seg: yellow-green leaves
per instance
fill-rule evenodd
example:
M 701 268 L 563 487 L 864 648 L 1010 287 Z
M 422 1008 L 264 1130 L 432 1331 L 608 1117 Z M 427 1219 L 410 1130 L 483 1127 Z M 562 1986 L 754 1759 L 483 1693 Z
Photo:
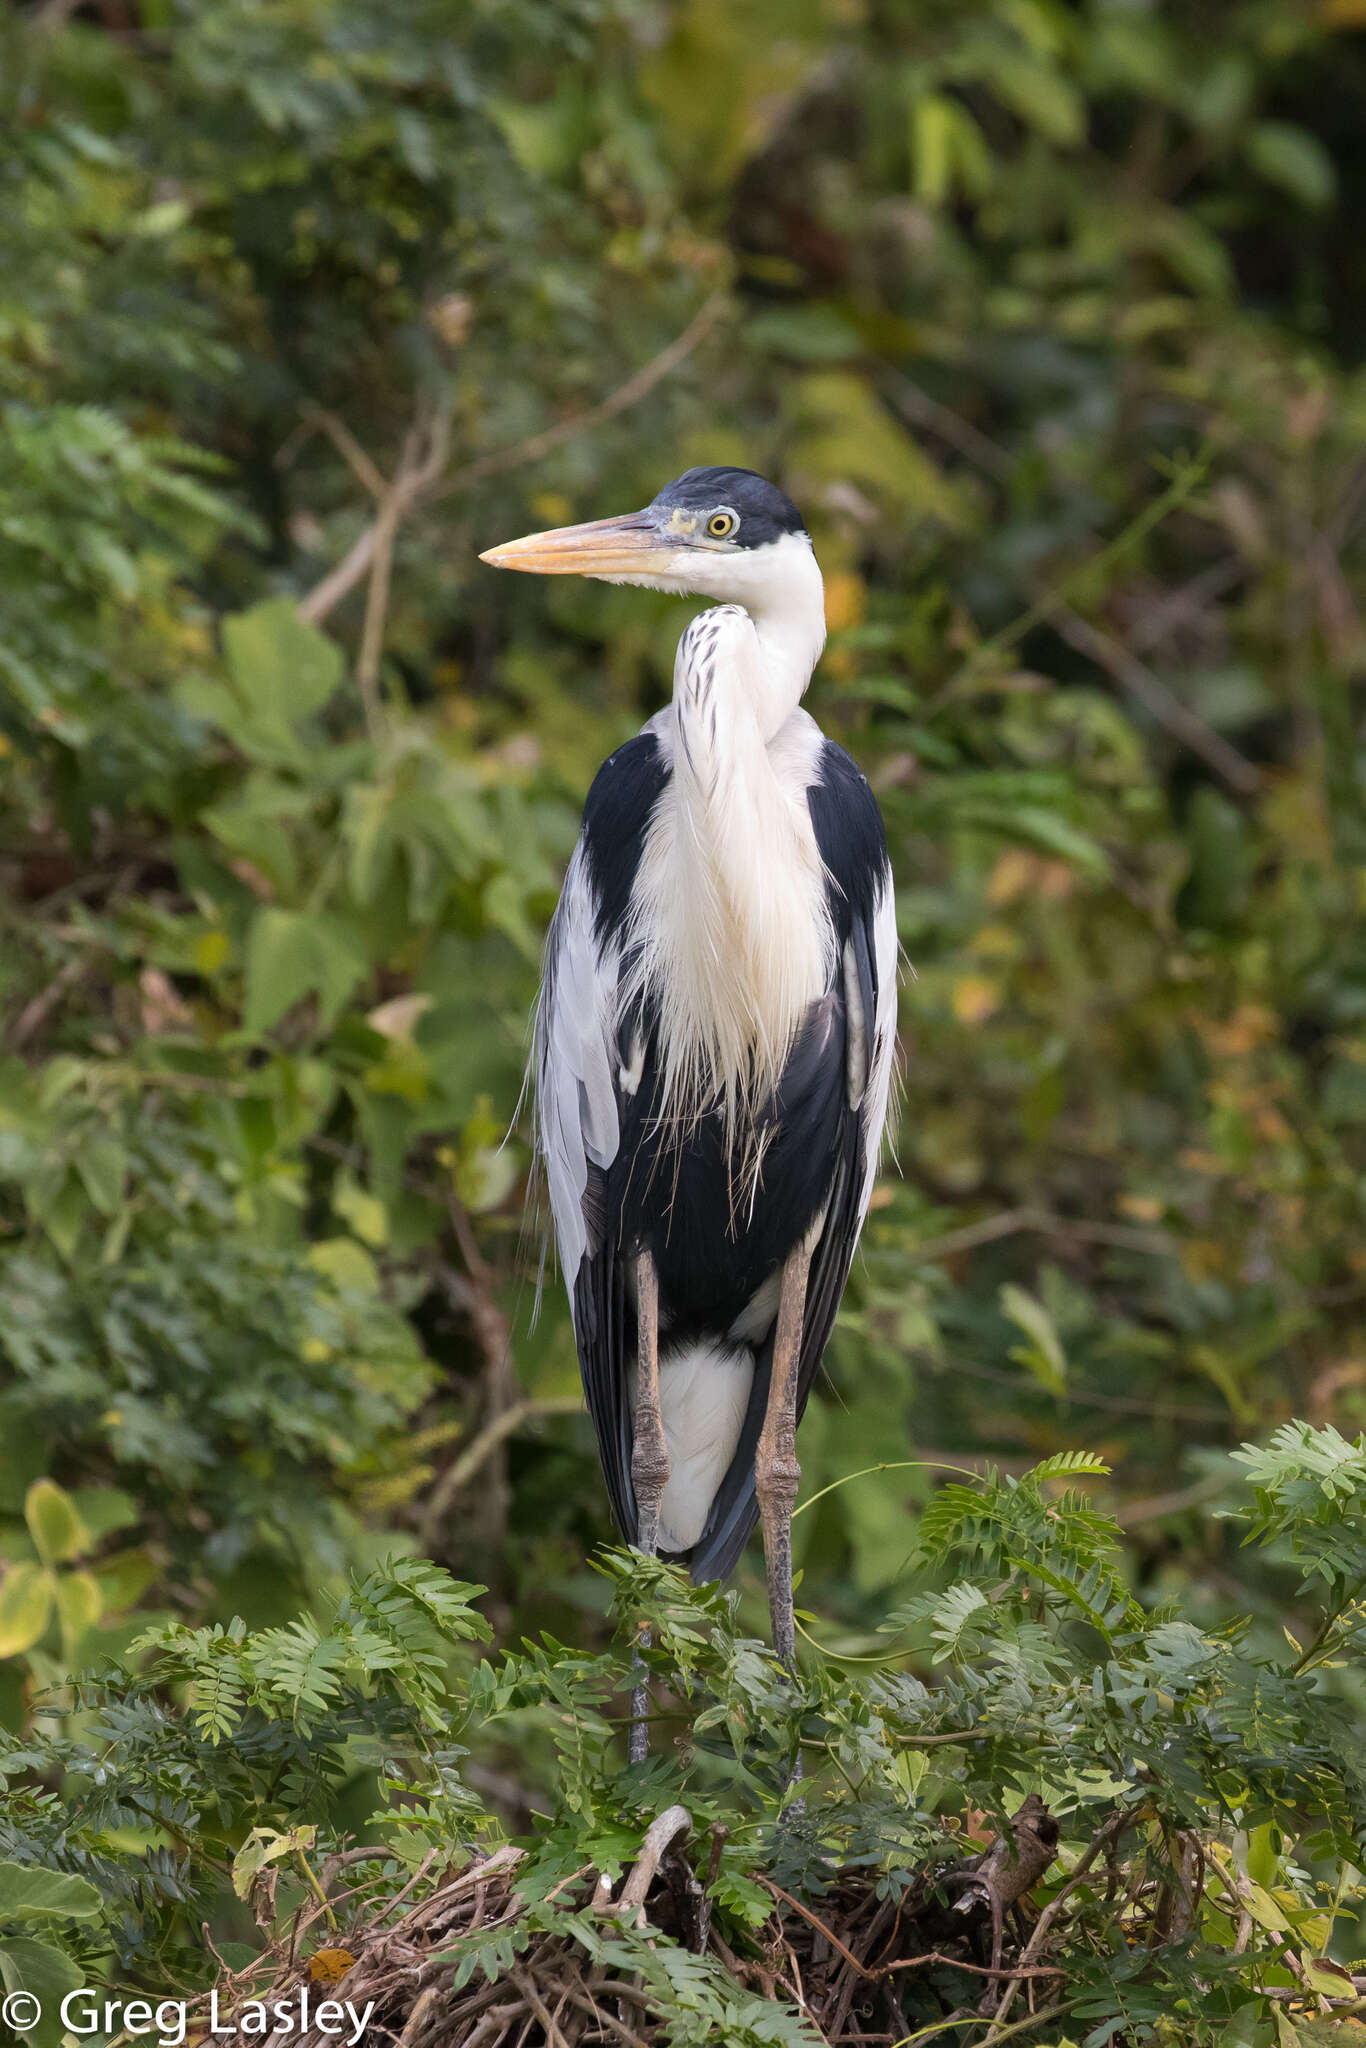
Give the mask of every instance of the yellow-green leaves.
M 901 428 L 880 403 L 866 379 L 852 372 L 831 369 L 807 372 L 794 382 L 786 395 L 794 437 L 794 459 L 815 488 L 851 482 L 876 494 L 880 501 L 904 514 L 932 519 L 952 528 L 961 525 L 965 512 L 955 489 L 912 435 Z
M 340 648 L 320 630 L 300 620 L 296 605 L 288 598 L 272 598 L 224 620 L 223 635 L 228 674 L 226 682 L 200 675 L 182 685 L 178 696 L 186 709 L 215 722 L 250 759 L 298 766 L 306 757 L 300 729 L 327 701 L 341 681 L 343 662 Z
M 0 1657 L 16 1656 L 33 1648 L 44 1637 L 55 1613 L 66 1652 L 70 1654 L 103 1610 L 99 1585 L 88 1572 L 80 1569 L 60 1570 L 88 1551 L 92 1540 L 70 1496 L 48 1479 L 41 1479 L 29 1487 L 25 1502 L 25 1521 L 38 1561 L 21 1559 L 9 1565 L 0 1584 Z
M 261 1872 L 286 1857 L 302 1853 L 313 1846 L 317 1831 L 315 1825 L 305 1824 L 286 1831 L 264 1826 L 253 1829 L 232 1862 L 232 1887 L 240 1899 L 247 1901 Z
M 338 918 L 263 906 L 254 914 L 246 949 L 246 1001 L 242 1023 L 247 1031 L 259 1034 L 269 1029 L 295 1004 L 311 994 L 318 998 L 318 1029 L 328 1031 L 368 966 L 367 955 L 359 938 L 350 925 Z
M 39 1556 L 45 1565 L 67 1562 L 89 1548 L 90 1536 L 70 1496 L 49 1479 L 40 1479 L 29 1488 L 25 1505 L 25 1518 Z
M 979 201 L 990 189 L 994 175 L 993 160 L 981 130 L 971 113 L 961 102 L 941 93 L 928 93 L 913 100 L 910 112 L 910 139 L 914 193 L 928 204 L 939 206 L 957 195 Z
M 0 1658 L 18 1655 L 39 1641 L 45 1633 L 51 1616 L 54 1592 L 53 1575 L 38 1563 L 23 1560 L 9 1565 L 0 1584 Z
M 1002 1312 L 1025 1335 L 1026 1343 L 1011 1347 L 1010 1359 L 1025 1367 L 1050 1393 L 1061 1393 L 1066 1386 L 1067 1365 L 1062 1343 L 1052 1316 L 1042 1302 L 1018 1285 L 1007 1283 L 1000 1288 L 999 1302 Z
M 88 1562 L 105 1536 L 135 1517 L 127 1497 L 108 1488 L 87 1495 L 88 1516 L 70 1494 L 45 1477 L 28 1487 L 24 1505 L 24 1525 L 35 1557 L 13 1556 L 0 1577 L 0 1659 L 22 1656 L 39 1648 L 55 1622 L 67 1669 L 92 1628 L 109 1616 L 118 1614 L 141 1594 L 155 1570 L 146 1550 L 127 1550 L 92 1564 Z

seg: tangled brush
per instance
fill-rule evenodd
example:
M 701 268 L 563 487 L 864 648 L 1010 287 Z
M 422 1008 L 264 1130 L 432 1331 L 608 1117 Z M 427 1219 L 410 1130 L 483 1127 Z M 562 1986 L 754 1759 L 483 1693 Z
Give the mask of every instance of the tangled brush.
M 518 1886 L 528 1863 L 523 1851 L 507 1845 L 451 1874 L 396 1920 L 390 1908 L 334 1934 L 331 1945 L 300 1959 L 301 1938 L 323 1909 L 298 1927 L 268 1992 L 261 1989 L 260 1964 L 219 1986 L 220 2012 L 253 1998 L 296 2000 L 305 1985 L 313 1986 L 313 2019 L 300 2036 L 300 2048 L 335 2048 L 337 2034 L 317 2021 L 322 2000 L 343 2000 L 368 2015 L 367 2039 L 419 2048 L 647 2048 L 658 2042 L 761 2038 L 778 2043 L 895 2043 L 909 2032 L 898 1987 L 908 1972 L 941 1972 L 944 1984 L 973 1985 L 972 2003 L 953 2009 L 953 1992 L 942 1991 L 945 2019 L 973 2016 L 987 2029 L 1021 1988 L 1035 2010 L 1060 1971 L 1028 1960 L 1038 1947 L 1016 1904 L 1054 1860 L 1059 1827 L 1034 1794 L 1016 1814 L 1011 1841 L 1000 1837 L 977 1856 L 893 1896 L 869 1870 L 848 1870 L 812 1908 L 764 1878 L 774 1909 L 746 1957 L 735 1954 L 713 1923 L 707 1888 L 684 1850 L 693 1829 L 686 1809 L 672 1805 L 651 1824 L 618 1888 L 587 1866 L 530 1895 Z M 709 1848 L 714 1877 L 723 1839 L 718 1829 Z

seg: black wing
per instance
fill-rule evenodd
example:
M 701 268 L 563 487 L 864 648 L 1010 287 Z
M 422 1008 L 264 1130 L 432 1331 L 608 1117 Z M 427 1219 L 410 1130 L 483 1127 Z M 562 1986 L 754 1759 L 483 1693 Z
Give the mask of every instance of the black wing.
M 896 1043 L 897 939 L 892 881 L 881 814 L 866 779 L 848 754 L 827 739 L 807 801 L 827 878 L 828 903 L 837 941 L 837 972 L 825 1028 L 798 1040 L 779 1095 L 811 1086 L 801 1062 L 841 1058 L 845 1083 L 845 1110 L 839 1122 L 826 1214 L 809 1271 L 798 1379 L 798 1417 L 803 1412 L 836 1316 L 870 1200 L 889 1099 Z M 739 1444 L 690 1565 L 696 1582 L 730 1575 L 759 1519 L 754 1487 L 754 1459 L 767 1400 L 772 1354 L 772 1332 L 757 1356 L 754 1384 Z
M 636 1513 L 630 1474 L 632 1433 L 628 1379 L 636 1341 L 631 1275 L 621 1254 L 606 1199 L 607 1179 L 621 1141 L 617 994 L 627 910 L 650 819 L 671 772 L 655 734 L 646 731 L 619 749 L 601 768 L 588 794 L 581 833 L 549 932 L 535 1040 L 538 1146 L 545 1169 L 558 1247 L 569 1295 L 584 1388 L 614 1518 L 626 1541 L 636 1540 Z

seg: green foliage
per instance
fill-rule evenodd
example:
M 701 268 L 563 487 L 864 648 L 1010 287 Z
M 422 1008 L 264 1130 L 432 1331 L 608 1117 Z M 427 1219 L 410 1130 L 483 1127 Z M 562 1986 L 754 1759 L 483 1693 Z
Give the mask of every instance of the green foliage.
M 888 819 L 914 984 L 909 1109 L 830 1364 L 843 1406 L 813 1412 L 803 1439 L 813 1491 L 860 1464 L 868 1436 L 1035 1456 L 1092 1429 L 1129 1496 L 1159 1495 L 1192 1441 L 1222 1449 L 1299 1411 L 1352 1350 L 1362 1154 L 1355 476 L 1362 426 L 1350 335 L 1353 175 L 1333 128 L 1356 45 L 1305 18 L 983 4 L 955 10 L 760 9 L 741 26 L 698 0 L 660 38 L 634 4 L 499 6 L 472 25 L 440 0 L 260 9 L 187 4 L 121 38 L 93 18 L 9 21 L 0 384 L 9 449 L 0 515 L 6 1008 L 18 1061 L 4 1079 L 7 1325 L 50 1328 L 49 1355 L 7 1361 L 5 1395 L 65 1486 L 135 1483 L 183 1596 L 218 1620 L 252 1609 L 251 1559 L 297 1557 L 272 1619 L 356 1550 L 357 1504 L 435 1536 L 419 1505 L 452 1440 L 491 1414 L 490 1336 L 463 1284 L 471 1232 L 500 1312 L 518 1300 L 525 1151 L 514 1124 L 538 945 L 588 776 L 665 691 L 680 613 L 649 595 L 491 577 L 475 545 L 531 524 L 636 501 L 688 460 L 743 457 L 782 476 L 807 509 L 830 584 L 831 643 L 812 706 L 873 774 Z M 496 1450 L 487 1511 L 446 1518 L 450 1558 L 484 1574 L 490 1539 L 512 1598 L 564 1632 L 589 1618 L 570 1563 L 606 1526 L 585 1429 L 565 1422 Z M 866 1631 L 925 1483 L 891 1471 L 808 1520 L 807 1588 Z M 384 478 L 449 451 L 395 527 L 393 559 L 329 609 L 308 595 L 362 537 Z M 553 1403 L 575 1385 L 567 1319 L 552 1288 L 540 1329 L 515 1336 L 522 1389 Z M 560 433 L 673 341 L 716 286 L 725 300 L 692 355 L 622 413 Z M 215 1398 L 175 1413 L 171 1352 L 243 1392 L 231 1424 Z M 131 1285 L 138 1335 L 91 1338 Z M 1191 1594 L 1212 1615 L 1223 1597 L 1190 1552 Z M 1172 1571 L 1163 1528 L 1145 1538 L 1149 1571 Z M 1011 1445 L 979 1437 L 994 1394 Z M 1333 1380 L 1351 1425 L 1363 1393 L 1352 1376 Z M 1272 1613 L 1274 1565 L 1248 1590 Z
M 129 1648 L 158 1653 L 150 1667 L 161 1680 L 187 1683 L 189 1715 L 197 1732 L 212 1745 L 236 1732 L 246 1707 L 273 1721 L 286 1720 L 305 1733 L 342 1698 L 366 1689 L 368 1680 L 383 1672 L 386 1687 L 433 1726 L 439 1725 L 444 1696 L 444 1644 L 488 1638 L 488 1624 L 467 1609 L 470 1596 L 485 1589 L 453 1582 L 439 1567 L 412 1558 L 392 1560 L 353 1585 L 331 1614 L 329 1626 L 309 1615 L 249 1639 L 239 1618 L 227 1628 L 193 1630 L 174 1624 L 152 1629 Z
M 1294 1422 L 1279 1429 L 1264 1450 L 1249 1446 L 1234 1454 L 1256 1490 L 1257 1509 L 1243 1516 L 1251 1525 L 1246 1541 L 1285 1547 L 1298 1564 L 1303 1584 L 1317 1594 L 1327 1610 L 1318 1632 L 1298 1660 L 1297 1670 L 1308 1670 L 1337 1660 L 1345 1650 L 1356 1646 L 1366 1628 L 1366 1584 L 1357 1539 L 1366 1503 L 1366 1447 L 1360 1439 L 1349 1444 L 1334 1427 L 1316 1431 Z
M 670 1787 L 731 1829 L 713 1887 L 729 1940 L 752 1944 L 769 1908 L 754 1871 L 812 1884 L 836 1853 L 919 1872 L 962 1850 L 948 1823 L 1046 1788 L 1073 1852 L 1114 1801 L 1132 1801 L 1140 1902 L 1161 1894 L 1173 1827 L 1201 1834 L 1212 1874 L 1189 1952 L 1115 1926 L 1088 1882 L 1068 1944 L 1075 2035 L 1285 2047 L 1289 2000 L 1239 2020 L 1250 1987 L 1294 1988 L 1257 1944 L 1292 1925 L 1306 1955 L 1362 1950 L 1349 1876 L 1327 1922 L 1313 1853 L 1359 1869 L 1362 1253 L 1366 1168 L 1361 261 L 1363 53 L 1352 10 L 995 0 L 909 6 L 442 0 L 131 0 L 126 8 L 11 8 L 0 27 L 0 1000 L 0 1719 L 15 1747 L 0 1853 L 96 1884 L 104 1918 L 71 1917 L 60 1968 L 203 1981 L 202 1918 L 236 1941 L 235 1858 L 262 1913 L 379 1808 L 376 1893 L 536 1803 L 555 1814 L 536 1853 L 619 1864 Z M 765 1604 L 752 1559 L 731 1602 L 639 1561 L 581 1569 L 608 1528 L 559 1288 L 532 1327 L 521 1078 L 540 939 L 595 765 L 665 699 L 682 611 L 648 593 L 492 576 L 476 552 L 513 532 L 636 505 L 689 462 L 742 460 L 782 480 L 807 512 L 828 583 L 830 639 L 810 707 L 871 774 L 888 822 L 907 955 L 905 1110 L 802 1445 L 804 1626 L 829 1650 L 795 1701 L 757 1643 Z M 763 2039 L 764 2015 L 692 1961 L 615 1929 L 679 2039 Z M 607 1641 L 608 1596 L 687 1716 L 679 1747 L 632 1781 L 618 1770 L 623 1658 Z M 59 1934 L 0 1916 L 0 1976 L 38 1981 Z M 473 1613 L 420 1553 L 487 1583 L 500 1655 L 472 1663 Z M 424 477 L 342 597 L 327 579 L 365 540 L 389 484 Z M 809 1819 L 769 1839 L 799 1726 L 808 1746 Z M 1260 1934 L 1227 1968 L 1242 1912 Z
M 922 1576 L 941 1566 L 961 1573 L 944 1594 L 915 1591 L 887 1624 L 932 1642 L 940 1670 L 927 1686 L 904 1646 L 865 1669 L 820 1656 L 791 1684 L 762 1645 L 742 1633 L 735 1595 L 689 1585 L 675 1567 L 620 1551 L 604 1557 L 619 1628 L 614 1646 L 590 1659 L 551 1639 L 471 1663 L 468 1645 L 489 1635 L 466 1587 L 433 1565 L 402 1558 L 360 1577 L 326 1610 L 283 1629 L 158 1627 L 130 1646 L 130 1662 L 82 1685 L 80 1714 L 64 1731 L 41 1726 L 0 1757 L 11 1791 L 0 1818 L 0 1924 L 38 1925 L 58 1960 L 151 1989 L 170 1962 L 206 1983 L 214 1960 L 192 1952 L 191 1928 L 219 1891 L 226 1854 L 234 1893 L 257 1913 L 261 1959 L 348 1836 L 345 1782 L 360 1755 L 386 1758 L 387 1800 L 363 1826 L 362 1899 L 346 1908 L 345 1940 L 353 1952 L 398 1890 L 419 1901 L 451 1861 L 504 1832 L 473 1787 L 509 1722 L 523 1745 L 554 1742 L 545 1813 L 517 1870 L 518 1920 L 456 1942 L 457 1988 L 479 1973 L 496 1981 L 540 1932 L 567 1937 L 600 1969 L 639 1975 L 667 2042 L 814 2040 L 802 2014 L 746 1995 L 716 1959 L 576 1905 L 565 1880 L 589 1866 L 615 1884 L 653 1813 L 679 1800 L 693 1817 L 693 1859 L 727 1943 L 741 1955 L 762 1947 L 774 1900 L 760 1877 L 817 1903 L 848 1869 L 871 1866 L 904 1910 L 959 1864 L 984 1820 L 1001 1827 L 1028 1792 L 1041 1796 L 1062 1826 L 1060 1860 L 1038 1895 L 1052 1897 L 1073 1871 L 1072 1904 L 1047 1953 L 1063 1969 L 1069 2005 L 1092 2024 L 1133 2029 L 1180 2010 L 1189 2048 L 1216 2041 L 1238 2013 L 1268 2021 L 1303 1975 L 1340 1998 L 1345 1980 L 1329 1961 L 1336 1923 L 1355 1911 L 1366 1787 L 1345 1709 L 1285 1647 L 1253 1648 L 1243 1621 L 1204 1630 L 1164 1608 L 1108 1614 L 1077 1588 L 1121 1581 L 1126 1563 L 1113 1528 L 1069 1492 L 1061 1459 L 1009 1484 L 991 1476 L 965 1487 L 924 1533 Z M 1275 1487 L 1315 1523 L 1340 1511 L 1342 1440 L 1304 1427 L 1277 1446 Z M 622 1717 L 641 1654 L 656 1702 L 653 1756 L 645 1769 L 623 1765 Z M 1165 1934 L 1176 1840 L 1199 1840 L 1202 1876 L 1186 1927 Z M 899 1994 L 908 2026 L 943 2012 L 933 1985 L 909 1978 Z M 1019 1562 L 1038 1550 L 1041 1503 L 1058 1506 L 1044 1562 Z M 81 1792 L 65 1811 L 43 1786 L 57 1772 Z M 1111 1870 L 1079 1857 L 1097 1839 L 1111 1841 Z M 799 1750 L 806 1768 L 797 1807 L 788 1771 Z M 1344 1639 L 1339 1650 L 1359 1680 L 1360 1645 Z M 1255 1934 L 1234 1946 L 1240 1912 Z

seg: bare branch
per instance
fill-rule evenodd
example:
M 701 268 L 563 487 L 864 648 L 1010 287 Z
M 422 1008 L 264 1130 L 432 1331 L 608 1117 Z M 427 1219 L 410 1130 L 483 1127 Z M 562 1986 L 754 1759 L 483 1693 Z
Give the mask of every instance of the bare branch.
M 87 953 L 71 955 L 46 984 L 25 1006 L 14 1020 L 7 1034 L 7 1050 L 17 1052 L 38 1032 L 71 991 L 97 963 L 95 955 Z
M 880 380 L 895 409 L 911 424 L 933 434 L 953 448 L 976 467 L 1000 481 L 1008 477 L 1013 465 L 1010 453 L 951 408 L 934 399 L 902 373 L 885 364 L 880 371 Z
M 404 502 L 404 514 L 421 494 L 436 503 L 489 477 L 534 461 L 578 438 L 634 406 L 688 358 L 715 325 L 727 302 L 725 293 L 717 292 L 710 297 L 678 337 L 598 404 L 510 446 L 486 454 L 459 468 L 436 489 L 436 473 L 426 475 Z M 377 517 L 357 538 L 344 558 L 299 602 L 299 616 L 312 623 L 320 623 L 367 573 L 382 542 L 381 517 Z
M 583 1405 L 577 1395 L 524 1399 L 503 1410 L 489 1423 L 438 1480 L 425 1506 L 418 1532 L 418 1543 L 424 1551 L 432 1548 L 443 1520 L 455 1498 L 500 1446 L 525 1423 L 534 1417 L 578 1413 Z
M 1120 1808 L 1111 1814 L 1093 1836 L 1066 1882 L 1052 1900 L 1044 1907 L 1005 1987 L 990 2030 L 982 2048 L 991 2048 L 1017 2029 L 1004 2026 L 1014 1999 L 1024 1979 L 1023 1972 L 1034 1963 L 1050 1930 L 1063 1906 L 1079 1886 L 1099 1855 L 1123 1833 L 1133 1818 L 1130 1808 Z
M 311 425 L 326 434 L 358 479 L 377 501 L 383 503 L 390 488 L 377 466 L 346 425 L 335 413 L 309 403 L 306 407 L 306 425 Z M 278 466 L 285 466 L 285 452 L 283 448 L 277 460 Z M 291 441 L 284 445 L 289 449 L 295 439 L 291 435 Z
M 1258 770 L 1192 711 L 1134 653 L 1090 623 L 1063 601 L 1049 602 L 1046 597 L 1037 604 L 1037 615 L 1050 620 L 1067 643 L 1094 661 L 1140 701 L 1153 718 L 1201 759 L 1238 795 L 1254 795 L 1262 783 Z M 882 374 L 883 385 L 896 408 L 907 420 L 947 442 L 979 469 L 1001 482 L 1009 475 L 1011 464 L 1008 452 L 951 409 L 932 398 L 900 373 L 886 366 Z M 1209 581 L 1215 595 L 1245 572 L 1237 557 L 1215 565 Z M 1345 616 L 1350 605 L 1344 590 L 1337 611 Z M 1189 590 L 1178 595 L 1183 603 L 1192 595 Z
M 653 1821 L 645 1834 L 637 1860 L 613 1910 L 624 1918 L 643 1912 L 649 1889 L 664 1855 L 676 1840 L 691 1833 L 691 1816 L 683 1806 L 677 1804 L 668 1808 Z
M 687 359 L 715 325 L 727 303 L 726 293 L 718 292 L 708 299 L 686 328 L 673 341 L 597 405 L 512 446 L 478 458 L 451 475 L 432 495 L 434 503 L 487 478 L 539 459 L 633 407 Z
M 1152 717 L 1205 763 L 1235 793 L 1248 797 L 1260 790 L 1262 778 L 1258 769 L 1184 704 L 1155 673 L 1113 637 L 1101 631 L 1066 604 L 1046 605 L 1043 611 L 1069 645 L 1098 664 L 1142 704 Z
M 44 0 L 42 4 L 28 17 L 27 26 L 31 35 L 41 37 L 53 34 L 66 25 L 81 4 L 81 0 Z
M 1153 1256 L 1162 1256 L 1174 1249 L 1170 1240 L 1161 1232 L 1061 1217 L 1031 1205 L 1005 1211 L 912 1246 L 916 1261 L 926 1262 L 949 1256 L 1025 1232 L 1118 1246 Z

